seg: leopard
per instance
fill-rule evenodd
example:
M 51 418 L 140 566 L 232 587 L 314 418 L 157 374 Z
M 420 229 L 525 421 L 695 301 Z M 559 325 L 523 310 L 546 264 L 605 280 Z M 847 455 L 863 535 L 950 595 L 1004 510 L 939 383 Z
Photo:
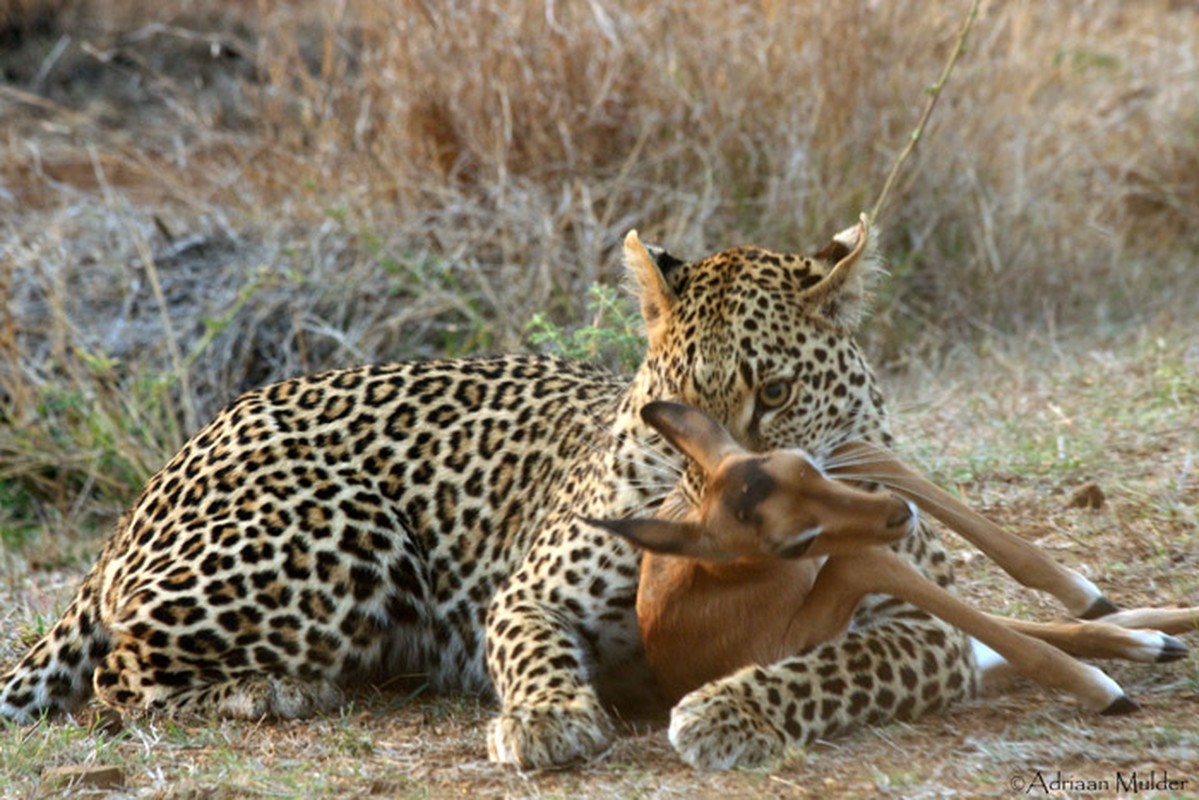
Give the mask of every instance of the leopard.
M 646 671 L 635 611 L 639 550 L 587 521 L 644 514 L 674 491 L 694 501 L 702 487 L 693 470 L 641 418 L 640 409 L 656 399 L 687 403 L 712 415 L 751 451 L 796 446 L 819 456 L 847 439 L 894 445 L 884 398 L 856 336 L 881 273 L 875 233 L 864 218 L 806 255 L 742 245 L 688 262 L 629 233 L 622 254 L 645 328 L 645 358 L 630 376 L 553 355 L 507 355 L 363 365 L 287 379 L 236 397 L 153 476 L 121 518 L 60 618 L 0 680 L 0 716 L 23 723 L 74 710 L 93 698 L 125 715 L 154 714 L 197 719 L 296 719 L 334 712 L 346 703 L 347 688 L 403 674 L 422 674 L 436 691 L 479 693 L 499 705 L 486 730 L 490 760 L 525 771 L 585 763 L 608 750 L 618 733 L 612 707 L 653 677 Z M 851 630 L 806 652 L 730 674 L 690 692 L 671 708 L 670 740 L 683 761 L 703 770 L 766 764 L 791 748 L 871 723 L 915 718 L 973 695 L 978 685 L 975 658 L 964 634 L 900 600 L 875 595 L 860 604 Z M 944 587 L 953 583 L 952 569 L 935 531 L 922 525 L 894 547 L 909 563 Z

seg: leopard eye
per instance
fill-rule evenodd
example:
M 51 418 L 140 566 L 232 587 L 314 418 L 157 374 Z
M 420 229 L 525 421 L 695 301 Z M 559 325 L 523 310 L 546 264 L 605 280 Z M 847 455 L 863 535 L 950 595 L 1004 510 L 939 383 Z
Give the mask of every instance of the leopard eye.
M 784 380 L 772 380 L 759 387 L 757 394 L 757 399 L 761 406 L 767 409 L 775 409 L 787 402 L 791 393 L 791 386 L 789 382 Z

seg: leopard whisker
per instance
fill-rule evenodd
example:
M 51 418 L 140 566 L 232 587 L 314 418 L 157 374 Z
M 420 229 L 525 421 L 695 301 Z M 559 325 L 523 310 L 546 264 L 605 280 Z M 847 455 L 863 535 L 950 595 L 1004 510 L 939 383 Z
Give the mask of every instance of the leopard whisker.
M 650 446 L 644 444 L 644 440 L 637 440 L 639 446 L 636 452 L 640 455 L 646 455 L 644 459 L 637 458 L 632 455 L 619 451 L 614 448 L 606 449 L 594 442 L 586 441 L 581 444 L 595 454 L 607 458 L 613 458 L 617 463 L 630 464 L 641 470 L 651 471 L 676 481 L 683 473 L 683 469 L 676 461 L 655 450 Z

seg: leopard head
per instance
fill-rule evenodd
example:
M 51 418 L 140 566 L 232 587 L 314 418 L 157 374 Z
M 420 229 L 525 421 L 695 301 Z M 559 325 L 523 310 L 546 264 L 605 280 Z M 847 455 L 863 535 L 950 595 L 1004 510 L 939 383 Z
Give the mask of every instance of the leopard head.
M 744 445 L 755 450 L 797 446 L 821 455 L 848 437 L 888 441 L 882 395 L 853 336 L 869 306 L 871 289 L 881 271 L 864 214 L 859 224 L 841 232 L 812 255 L 785 254 L 754 247 L 736 247 L 690 263 L 643 246 L 634 230 L 625 239 L 625 261 L 636 285 L 649 346 L 641 375 L 648 399 L 674 399 L 699 407 L 716 417 Z

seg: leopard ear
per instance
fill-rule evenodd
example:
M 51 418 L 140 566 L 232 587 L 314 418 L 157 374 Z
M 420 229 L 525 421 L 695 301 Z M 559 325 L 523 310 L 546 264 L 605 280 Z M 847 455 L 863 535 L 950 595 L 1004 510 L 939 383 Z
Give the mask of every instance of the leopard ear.
M 869 308 L 871 290 L 882 270 L 875 252 L 875 239 L 869 227 L 867 216 L 862 213 L 858 225 L 840 232 L 823 248 L 812 257 L 828 270 L 822 279 L 802 293 L 804 300 L 822 317 L 839 327 L 855 329 Z
M 676 295 L 667 282 L 657 262 L 641 242 L 636 231 L 632 230 L 627 235 L 624 242 L 624 258 L 626 267 L 635 280 L 643 318 L 645 323 L 648 341 L 651 349 L 661 343 L 668 325 L 670 313 L 676 301 Z

